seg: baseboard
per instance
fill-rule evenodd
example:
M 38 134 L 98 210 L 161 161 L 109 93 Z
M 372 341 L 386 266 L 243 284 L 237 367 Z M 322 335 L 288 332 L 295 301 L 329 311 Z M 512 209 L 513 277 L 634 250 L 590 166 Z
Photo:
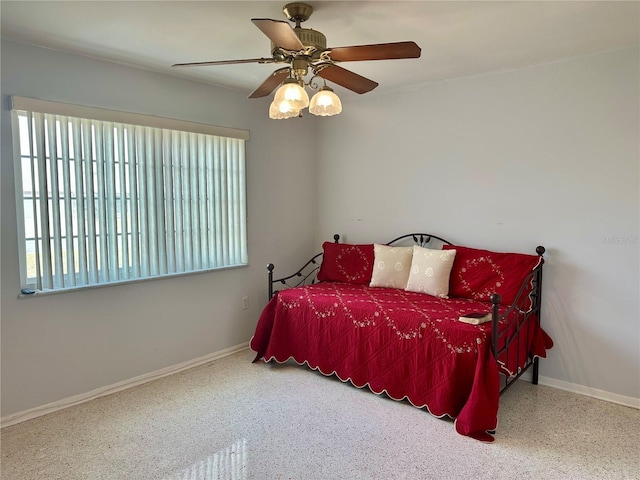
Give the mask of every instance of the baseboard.
M 249 342 L 241 344 L 184 362 L 132 378 L 118 383 L 92 390 L 88 392 L 63 399 L 0 418 L 0 428 L 3 428 L 102 397 L 189 369 L 193 368 L 244 350 L 249 347 Z M 543 376 L 539 376 L 539 384 L 595 398 L 633 408 L 640 409 L 640 398 L 630 397 Z M 520 379 L 529 382 L 533 380 L 530 372 L 526 372 Z
M 543 376 L 539 376 L 538 381 L 539 385 L 544 385 L 582 395 L 637 409 L 640 409 L 640 398 L 621 395 L 594 388 L 555 379 Z M 520 379 L 531 383 L 532 379 L 530 372 L 526 372 Z
M 192 368 L 209 363 L 210 362 L 244 350 L 248 348 L 250 343 L 246 342 L 241 344 L 184 362 L 164 368 L 107 386 L 98 388 L 85 393 L 76 395 L 40 406 L 36 407 L 0 418 L 0 428 L 2 428 L 13 425 L 67 408 L 146 383 Z
M 539 376 L 539 384 L 548 386 L 595 398 L 633 408 L 640 409 L 640 398 L 631 397 L 613 393 L 598 389 L 568 382 L 555 379 L 549 377 Z

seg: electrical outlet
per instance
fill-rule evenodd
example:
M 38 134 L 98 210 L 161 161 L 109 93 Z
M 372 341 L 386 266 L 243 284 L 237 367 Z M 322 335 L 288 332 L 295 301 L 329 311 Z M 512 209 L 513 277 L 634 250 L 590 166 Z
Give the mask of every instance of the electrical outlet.
M 249 307 L 249 298 L 248 296 L 244 296 L 243 298 L 242 296 L 242 308 L 243 310 L 247 310 Z

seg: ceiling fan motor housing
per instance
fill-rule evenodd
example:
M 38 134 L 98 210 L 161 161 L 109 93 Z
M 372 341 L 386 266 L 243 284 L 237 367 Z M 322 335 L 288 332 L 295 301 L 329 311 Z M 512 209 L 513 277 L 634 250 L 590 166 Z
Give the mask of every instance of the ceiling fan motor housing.
M 306 49 L 310 49 L 314 52 L 310 55 L 317 59 L 321 52 L 325 51 L 327 42 L 324 34 L 316 30 L 296 27 L 294 31 Z M 271 52 L 275 55 L 281 49 L 273 42 L 271 42 Z
M 295 28 L 294 30 L 296 34 L 305 47 L 314 47 L 316 51 L 322 51 L 326 50 L 326 36 L 320 32 L 316 30 L 303 28 Z

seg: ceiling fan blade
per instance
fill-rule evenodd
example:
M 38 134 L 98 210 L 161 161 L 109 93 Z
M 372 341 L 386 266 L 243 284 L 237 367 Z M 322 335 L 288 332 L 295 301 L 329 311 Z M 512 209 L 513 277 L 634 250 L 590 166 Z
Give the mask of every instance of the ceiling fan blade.
M 329 49 L 329 57 L 334 61 L 355 61 L 378 60 L 394 59 L 419 58 L 421 54 L 421 48 L 414 42 L 413 41 L 402 42 L 342 47 L 333 48 Z
M 284 21 L 269 19 L 252 19 L 251 21 L 277 46 L 286 50 L 295 51 L 303 50 L 304 46 L 288 22 Z
M 330 63 L 325 63 L 315 65 L 317 75 L 325 79 L 333 82 L 357 93 L 362 94 L 370 91 L 377 87 L 378 83 L 357 74 L 341 67 Z
M 200 66 L 223 65 L 235 64 L 256 63 L 265 64 L 270 63 L 274 63 L 276 59 L 270 58 L 257 58 L 253 59 L 228 60 L 218 61 L 195 62 L 189 63 L 180 63 L 172 65 L 172 67 L 189 67 Z
M 281 83 L 289 76 L 290 67 L 285 67 L 274 71 L 253 93 L 247 98 L 258 98 L 262 97 L 267 96 Z

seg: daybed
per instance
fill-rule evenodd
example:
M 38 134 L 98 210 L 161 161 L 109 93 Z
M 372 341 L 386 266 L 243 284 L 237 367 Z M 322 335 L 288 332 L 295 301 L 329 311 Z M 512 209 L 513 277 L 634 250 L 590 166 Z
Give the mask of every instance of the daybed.
M 386 393 L 391 399 L 404 399 L 438 417 L 448 416 L 454 419 L 457 432 L 484 441 L 492 441 L 497 424 L 499 397 L 526 369 L 533 367 L 533 384 L 538 382 L 538 357 L 545 357 L 553 342 L 540 327 L 543 246 L 536 249 L 537 255 L 503 253 L 458 246 L 435 235 L 416 233 L 401 236 L 385 244 L 340 245 L 338 236 L 323 245 L 323 250 L 292 275 L 274 279 L 274 265 L 268 264 L 268 288 L 270 300 L 262 312 L 250 345 L 257 355 L 255 360 L 285 362 L 291 359 L 361 388 L 367 386 L 376 394 Z M 460 318 L 474 313 L 490 313 L 490 321 L 477 325 L 462 322 Z

